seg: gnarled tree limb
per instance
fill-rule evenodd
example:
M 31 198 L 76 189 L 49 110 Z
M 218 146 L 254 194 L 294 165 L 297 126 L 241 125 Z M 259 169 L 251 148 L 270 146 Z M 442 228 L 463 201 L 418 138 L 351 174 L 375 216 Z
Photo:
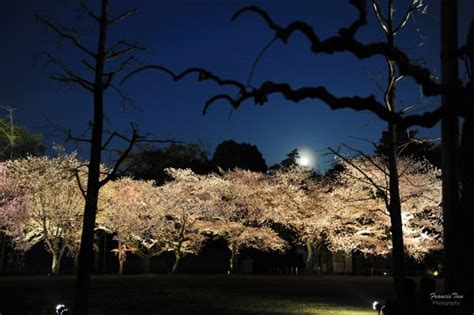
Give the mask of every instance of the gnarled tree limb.
M 324 87 L 305 87 L 297 89 L 292 89 L 289 84 L 283 83 L 275 83 L 270 81 L 264 82 L 259 88 L 247 87 L 242 83 L 235 80 L 223 79 L 211 72 L 201 68 L 190 68 L 178 74 L 165 67 L 157 65 L 151 65 L 142 67 L 131 72 L 121 81 L 121 85 L 134 75 L 145 70 L 157 70 L 165 73 L 172 77 L 173 81 L 178 81 L 192 74 L 198 74 L 198 81 L 210 80 L 216 83 L 220 86 L 230 86 L 238 89 L 238 96 L 234 97 L 227 94 L 219 94 L 214 96 L 207 101 L 203 110 L 203 114 L 206 114 L 209 107 L 214 103 L 221 100 L 228 102 L 233 108 L 237 109 L 245 101 L 251 99 L 258 105 L 264 105 L 268 100 L 268 96 L 272 94 L 281 94 L 288 100 L 295 102 L 299 102 L 307 99 L 319 99 L 334 109 L 350 108 L 356 111 L 362 111 L 366 110 L 372 112 L 385 121 L 396 123 L 407 127 L 417 125 L 424 127 L 432 127 L 439 121 L 446 109 L 441 108 L 419 115 L 415 115 L 405 116 L 400 113 L 390 111 L 372 95 L 367 97 L 354 96 L 338 97 L 332 94 Z
M 393 59 L 397 64 L 401 75 L 411 76 L 421 87 L 425 95 L 429 96 L 433 96 L 441 94 L 444 88 L 433 80 L 429 70 L 421 66 L 412 64 L 408 56 L 402 51 L 383 42 L 364 44 L 354 39 L 354 35 L 361 25 L 364 25 L 365 15 L 365 6 L 355 5 L 359 11 L 359 16 L 349 29 L 343 28 L 339 30 L 339 35 L 333 36 L 327 39 L 322 40 L 308 23 L 301 21 L 296 21 L 291 23 L 285 27 L 280 26 L 270 17 L 266 11 L 256 6 L 245 7 L 239 10 L 232 18 L 233 21 L 243 14 L 250 12 L 259 15 L 275 33 L 275 36 L 279 38 L 283 43 L 287 44 L 291 36 L 296 32 L 300 32 L 307 38 L 311 45 L 311 51 L 316 54 L 321 53 L 325 53 L 332 54 L 338 52 L 349 52 L 361 60 L 375 56 L 384 56 Z M 352 0 L 350 4 L 354 4 Z

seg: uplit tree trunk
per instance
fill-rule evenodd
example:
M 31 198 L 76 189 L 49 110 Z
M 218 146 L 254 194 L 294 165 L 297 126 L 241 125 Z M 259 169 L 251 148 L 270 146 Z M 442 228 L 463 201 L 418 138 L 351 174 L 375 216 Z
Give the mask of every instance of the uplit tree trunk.
M 121 275 L 123 275 L 123 273 L 125 261 L 121 256 L 119 253 L 119 270 L 118 274 Z
M 444 265 L 445 275 L 445 290 L 448 292 L 454 292 L 458 290 L 459 275 L 457 272 L 461 260 L 460 251 L 461 243 L 456 232 L 460 229 L 459 220 L 459 175 L 458 171 L 459 163 L 459 120 L 455 111 L 455 107 L 458 101 L 457 96 L 457 88 L 459 84 L 459 80 L 457 54 L 458 45 L 457 14 L 458 9 L 457 0 L 441 0 L 441 84 L 449 89 L 442 96 L 442 106 L 447 108 L 447 114 L 442 117 L 441 122 L 442 152 L 442 165 L 443 199 L 442 203 L 443 207 L 444 245 L 445 259 Z
M 238 249 L 237 245 L 232 243 L 228 245 L 229 251 L 230 249 L 231 255 L 229 261 L 229 272 L 232 273 L 236 273 L 238 269 L 238 255 L 239 257 Z
M 187 218 L 185 218 L 181 223 L 178 239 L 179 240 L 176 247 L 174 251 L 175 257 L 175 261 L 172 268 L 171 272 L 172 274 L 176 273 L 180 261 L 183 255 L 182 247 L 183 243 L 185 240 L 185 231 L 187 227 L 188 223 Z
M 123 274 L 124 266 L 127 256 L 127 250 L 126 246 L 119 241 L 118 242 L 118 246 L 116 250 L 117 257 L 119 264 L 119 270 L 118 274 L 121 275 Z
M 323 243 L 319 243 L 319 244 L 315 246 L 314 256 L 315 258 L 315 265 L 317 270 L 317 274 L 320 276 L 322 273 L 322 259 L 321 250 L 323 246 Z
M 179 251 L 175 251 L 175 261 L 172 268 L 171 273 L 174 274 L 176 273 L 179 265 L 179 263 L 182 257 L 182 253 L 178 250 Z
M 52 262 L 51 273 L 52 275 L 56 275 L 59 274 L 60 262 L 60 260 L 57 254 L 55 253 L 53 253 L 52 256 Z
M 47 237 L 46 236 L 44 240 L 46 244 L 46 245 L 52 256 L 51 271 L 50 275 L 58 275 L 60 270 L 60 265 L 66 248 L 65 244 L 61 244 L 60 245 L 59 240 L 53 241 Z M 46 232 L 45 235 L 49 235 Z
M 309 239 L 306 240 L 306 245 L 307 255 L 305 269 L 305 273 L 309 274 L 314 272 L 315 260 L 315 256 L 313 244 Z
M 60 271 L 61 262 L 64 254 L 64 251 L 62 250 L 58 251 L 53 251 L 52 254 L 52 260 L 51 271 L 51 275 L 58 275 Z

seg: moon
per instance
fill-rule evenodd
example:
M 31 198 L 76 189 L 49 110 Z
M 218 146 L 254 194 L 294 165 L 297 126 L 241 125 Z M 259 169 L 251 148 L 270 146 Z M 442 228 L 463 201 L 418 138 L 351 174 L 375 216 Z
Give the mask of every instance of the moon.
M 316 161 L 316 157 L 313 151 L 313 150 L 310 149 L 306 147 L 298 149 L 298 151 L 299 157 L 297 158 L 296 163 L 300 166 L 304 167 L 311 168 L 314 166 Z
M 302 166 L 309 166 L 310 162 L 308 157 L 306 156 L 301 156 L 299 159 L 298 164 Z

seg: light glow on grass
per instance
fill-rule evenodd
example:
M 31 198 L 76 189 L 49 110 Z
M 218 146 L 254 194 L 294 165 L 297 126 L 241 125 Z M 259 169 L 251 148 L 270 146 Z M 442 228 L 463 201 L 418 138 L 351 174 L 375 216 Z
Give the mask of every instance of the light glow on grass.
M 246 312 L 264 313 L 267 312 L 271 313 L 274 312 L 288 314 L 293 314 L 322 315 L 326 314 L 333 315 L 374 315 L 372 310 L 362 307 L 355 307 L 341 306 L 324 303 L 304 303 L 306 302 L 277 298 L 272 299 L 265 298 L 261 299 L 246 298 L 242 300 L 241 306 L 239 310 Z
M 334 315 L 373 315 L 373 311 L 368 311 L 367 309 L 359 308 L 342 307 L 326 305 L 317 305 L 319 306 L 308 307 L 304 307 L 295 311 L 293 314 L 302 314 L 321 315 L 325 314 Z
M 157 309 L 161 315 L 191 314 L 202 315 L 257 314 L 266 315 L 283 314 L 294 315 L 351 315 L 374 315 L 370 307 L 375 299 L 383 299 L 392 294 L 391 287 L 392 283 L 391 279 L 383 277 L 332 276 L 316 277 L 298 277 L 286 275 L 259 276 L 251 275 L 167 275 L 155 274 L 153 275 L 128 275 L 123 277 L 107 275 L 94 275 L 91 280 L 95 289 L 91 293 L 91 310 L 96 314 L 131 314 L 154 313 Z M 6 301 L 11 301 L 10 305 L 13 310 L 16 306 L 15 302 L 17 297 L 8 292 L 26 292 L 30 294 L 21 297 L 22 305 L 27 313 L 44 313 L 51 312 L 51 305 L 44 305 L 39 310 L 35 291 L 28 290 L 28 288 L 35 287 L 47 292 L 50 299 L 67 305 L 72 302 L 73 290 L 64 288 L 73 288 L 75 277 L 66 275 L 55 279 L 48 277 L 7 277 L 0 281 L 0 290 L 6 292 Z M 123 294 L 127 299 L 117 299 L 118 294 Z M 381 297 L 379 292 L 388 292 Z M 374 297 L 371 301 L 363 297 Z

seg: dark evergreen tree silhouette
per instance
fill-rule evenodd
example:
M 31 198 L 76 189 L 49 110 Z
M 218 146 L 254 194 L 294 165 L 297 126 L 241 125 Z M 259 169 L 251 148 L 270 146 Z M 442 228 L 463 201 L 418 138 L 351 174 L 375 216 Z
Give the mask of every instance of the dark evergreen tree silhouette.
M 4 108 L 8 113 L 5 119 L 0 118 L 0 162 L 12 159 L 22 158 L 28 155 L 40 155 L 44 153 L 47 147 L 43 143 L 43 139 L 42 135 L 29 132 L 25 127 L 14 123 L 14 109 L 10 108 Z
M 399 157 L 408 156 L 418 159 L 425 159 L 435 166 L 441 169 L 441 150 L 440 145 L 435 142 L 431 139 L 422 139 L 418 138 L 419 130 L 410 130 L 401 128 L 397 128 L 397 149 Z M 388 139 L 388 135 L 386 131 L 383 131 L 380 140 L 375 146 L 375 155 L 387 156 L 389 148 Z
M 300 156 L 299 157 L 299 153 L 298 149 L 294 149 L 286 155 L 288 157 L 280 162 L 281 168 L 286 169 L 297 166 L 298 165 L 297 161 Z
M 216 170 L 220 168 L 224 170 L 228 170 L 237 168 L 259 172 L 267 172 L 267 165 L 262 155 L 257 146 L 246 143 L 238 143 L 233 140 L 225 140 L 217 146 L 212 158 L 212 162 Z
M 200 146 L 195 144 L 180 144 L 174 143 L 166 147 L 162 148 L 150 145 L 142 145 L 134 152 L 130 153 L 126 160 L 124 161 L 123 166 L 126 170 L 127 174 L 137 179 L 150 180 L 154 180 L 159 185 L 163 184 L 171 178 L 163 171 L 167 168 L 189 168 L 198 174 L 206 174 L 211 172 L 211 163 L 208 158 L 207 152 Z

